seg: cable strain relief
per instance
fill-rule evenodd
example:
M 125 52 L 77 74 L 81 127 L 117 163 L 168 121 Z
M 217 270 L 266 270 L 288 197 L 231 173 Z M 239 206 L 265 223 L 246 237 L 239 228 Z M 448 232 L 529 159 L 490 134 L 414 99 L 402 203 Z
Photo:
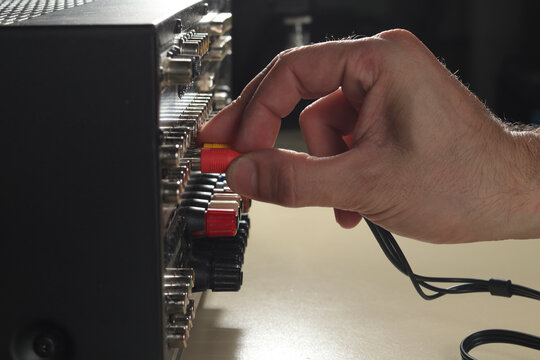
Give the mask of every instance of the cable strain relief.
M 488 288 L 491 295 L 505 297 L 510 297 L 513 295 L 511 290 L 512 286 L 511 280 L 494 278 L 491 278 L 488 282 Z

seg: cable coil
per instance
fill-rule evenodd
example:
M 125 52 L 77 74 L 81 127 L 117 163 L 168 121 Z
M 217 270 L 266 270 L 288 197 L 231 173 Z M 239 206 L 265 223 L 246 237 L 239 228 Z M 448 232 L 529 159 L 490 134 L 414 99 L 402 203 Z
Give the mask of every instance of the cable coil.
M 469 335 L 460 343 L 460 351 L 462 360 L 474 360 L 476 359 L 469 354 L 470 350 L 481 345 L 493 343 L 503 343 L 516 345 L 526 347 L 533 349 L 540 350 L 540 338 L 529 334 L 515 331 L 498 329 L 493 329 L 491 330 L 483 330 Z
M 487 292 L 495 296 L 510 297 L 514 295 L 540 300 L 540 291 L 512 283 L 510 280 L 493 278 L 489 280 L 483 280 L 467 278 L 451 278 L 422 276 L 414 273 L 401 249 L 390 232 L 366 219 L 368 225 L 385 255 L 394 266 L 405 275 L 409 277 L 415 289 L 424 300 L 433 300 L 447 294 L 457 294 Z M 468 336 L 463 340 L 460 346 L 461 355 L 463 360 L 477 360 L 468 354 L 470 350 L 480 345 L 491 343 L 508 343 L 540 350 L 540 338 L 532 335 L 508 330 L 494 330 L 479 331 Z M 430 284 L 430 282 L 443 283 L 453 283 L 457 285 L 447 288 L 443 288 Z M 426 289 L 432 293 L 426 293 Z

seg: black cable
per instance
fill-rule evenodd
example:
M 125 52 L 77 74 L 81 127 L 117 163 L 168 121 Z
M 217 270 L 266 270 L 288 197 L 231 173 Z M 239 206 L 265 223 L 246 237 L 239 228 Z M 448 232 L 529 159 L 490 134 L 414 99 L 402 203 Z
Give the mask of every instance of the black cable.
M 532 335 L 515 331 L 496 329 L 491 330 L 483 330 L 472 334 L 466 337 L 462 342 L 460 346 L 460 351 L 462 360 L 475 360 L 475 358 L 469 355 L 470 350 L 480 345 L 492 343 L 504 343 L 527 347 L 533 349 L 540 350 L 540 338 Z
M 492 295 L 497 296 L 510 297 L 514 295 L 540 300 L 540 291 L 512 283 L 510 280 L 492 278 L 488 280 L 465 278 L 451 278 L 422 276 L 414 273 L 401 249 L 390 232 L 366 219 L 368 225 L 385 255 L 398 270 L 409 277 L 414 287 L 420 296 L 426 300 L 432 300 L 448 294 L 460 294 L 467 293 L 488 292 Z M 540 338 L 529 334 L 506 330 L 483 330 L 470 335 L 461 342 L 460 349 L 462 360 L 476 360 L 467 353 L 474 347 L 489 343 L 506 343 L 518 345 L 540 350 Z M 447 288 L 443 288 L 429 283 L 453 283 L 457 285 Z M 424 290 L 430 291 L 430 293 L 425 292 Z

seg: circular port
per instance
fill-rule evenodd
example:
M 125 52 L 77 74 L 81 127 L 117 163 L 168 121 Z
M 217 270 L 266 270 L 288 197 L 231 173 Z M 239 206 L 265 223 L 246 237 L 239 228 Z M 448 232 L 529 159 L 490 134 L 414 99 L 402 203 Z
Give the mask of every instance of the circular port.
M 57 326 L 49 323 L 39 323 L 27 327 L 17 333 L 13 340 L 12 347 L 12 355 L 15 360 L 63 360 L 69 357 L 69 351 L 67 338 L 64 331 Z

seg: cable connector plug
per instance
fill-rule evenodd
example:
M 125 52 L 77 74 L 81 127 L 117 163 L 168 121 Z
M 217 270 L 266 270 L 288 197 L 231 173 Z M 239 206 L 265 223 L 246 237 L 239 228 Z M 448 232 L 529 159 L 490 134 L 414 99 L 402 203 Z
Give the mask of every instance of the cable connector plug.
M 242 154 L 235 151 L 231 149 L 221 148 L 202 148 L 201 151 L 201 173 L 224 173 L 232 161 Z
M 242 154 L 231 149 L 227 148 L 217 148 L 214 143 L 214 147 L 204 147 L 200 149 L 191 150 L 185 154 L 186 156 L 191 158 L 192 164 L 192 169 L 195 171 L 199 170 L 203 173 L 224 173 L 232 161 Z

